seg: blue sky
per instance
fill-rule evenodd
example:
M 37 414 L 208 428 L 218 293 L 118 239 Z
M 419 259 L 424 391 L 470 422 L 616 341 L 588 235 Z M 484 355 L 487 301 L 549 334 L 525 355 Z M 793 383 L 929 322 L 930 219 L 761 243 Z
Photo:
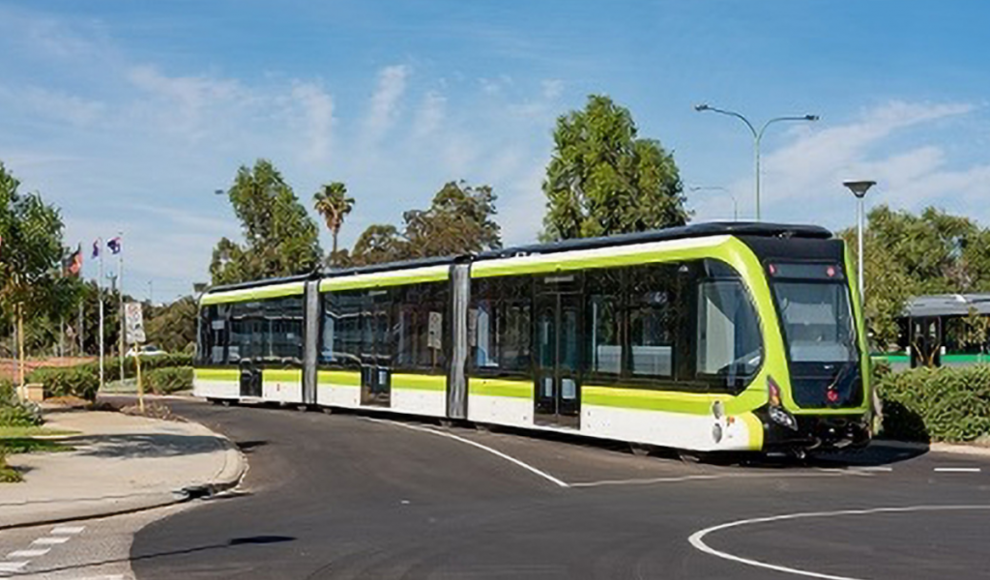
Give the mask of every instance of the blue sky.
M 30 189 L 62 207 L 69 245 L 125 232 L 125 290 L 144 298 L 152 281 L 156 302 L 189 292 L 193 281 L 206 281 L 210 252 L 221 235 L 238 236 L 238 225 L 224 198 L 211 193 L 229 185 L 238 167 L 261 157 L 272 159 L 306 205 L 322 182 L 344 180 L 358 203 L 341 234 L 347 245 L 370 223 L 400 221 L 402 210 L 425 206 L 444 182 L 456 179 L 495 187 L 505 242 L 531 242 L 539 228 L 545 203 L 539 187 L 551 149 L 551 133 L 556 116 L 582 106 L 588 93 L 606 93 L 631 110 L 643 136 L 659 139 L 675 156 L 686 185 L 706 188 L 688 194 L 697 221 L 731 217 L 734 195 L 742 218 L 753 215 L 751 139 L 737 120 L 691 109 L 699 101 L 738 111 L 758 122 L 780 115 L 818 113 L 818 124 L 774 124 L 763 141 L 763 213 L 766 220 L 818 223 L 835 229 L 852 224 L 854 208 L 840 181 L 853 177 L 880 181 L 870 200 L 915 210 L 933 204 L 990 224 L 990 73 L 987 68 L 989 5 L 980 2 L 888 1 L 697 1 L 619 2 L 541 1 L 322 2 L 65 0 L 0 3 L 0 160 Z

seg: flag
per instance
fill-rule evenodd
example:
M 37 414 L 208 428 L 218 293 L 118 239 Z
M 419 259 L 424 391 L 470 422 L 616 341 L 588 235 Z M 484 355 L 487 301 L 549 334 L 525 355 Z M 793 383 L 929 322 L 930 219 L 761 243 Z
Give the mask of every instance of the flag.
M 101 241 L 98 237 L 93 243 L 92 248 L 92 258 L 97 259 L 100 255 L 100 251 Z
M 83 261 L 83 256 L 81 248 L 81 244 L 79 244 L 76 251 L 75 251 L 64 261 L 64 276 L 79 276 L 81 272 Z
M 106 243 L 108 247 L 113 255 L 119 254 L 122 248 L 122 240 L 120 236 L 118 236 L 111 239 Z

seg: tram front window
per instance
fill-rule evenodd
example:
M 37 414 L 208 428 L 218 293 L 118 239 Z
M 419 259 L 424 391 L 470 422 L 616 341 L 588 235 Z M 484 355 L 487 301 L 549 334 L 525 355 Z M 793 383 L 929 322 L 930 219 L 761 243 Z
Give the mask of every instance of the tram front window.
M 839 283 L 793 282 L 778 282 L 774 287 L 782 321 L 790 360 L 795 363 L 812 362 L 848 362 L 857 360 L 854 330 L 846 285 Z
M 775 264 L 770 267 L 774 296 L 776 300 L 788 355 L 793 399 L 799 406 L 808 408 L 853 406 L 860 404 L 862 397 L 862 382 L 858 364 L 859 354 L 847 280 L 838 266 L 826 264 Z

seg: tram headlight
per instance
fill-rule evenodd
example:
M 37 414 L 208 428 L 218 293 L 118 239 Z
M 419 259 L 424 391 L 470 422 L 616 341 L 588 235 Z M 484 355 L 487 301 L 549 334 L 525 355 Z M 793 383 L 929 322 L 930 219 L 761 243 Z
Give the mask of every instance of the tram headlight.
M 798 427 L 796 419 L 794 416 L 781 406 L 781 392 L 779 386 L 769 375 L 767 379 L 768 395 L 768 406 L 770 418 L 776 423 L 792 430 L 797 431 Z
M 798 429 L 797 422 L 794 416 L 781 407 L 769 406 L 769 412 L 770 418 L 775 422 L 788 428 L 795 431 Z

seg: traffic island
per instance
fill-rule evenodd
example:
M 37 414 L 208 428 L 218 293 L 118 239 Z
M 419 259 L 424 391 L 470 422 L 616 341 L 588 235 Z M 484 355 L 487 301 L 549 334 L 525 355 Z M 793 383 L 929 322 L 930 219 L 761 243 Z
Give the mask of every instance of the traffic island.
M 244 457 L 228 439 L 196 423 L 169 421 L 105 411 L 64 411 L 47 413 L 45 428 L 78 433 L 58 440 L 72 449 L 59 453 L 7 455 L 7 464 L 21 475 L 23 482 L 0 484 L 0 529 L 112 515 L 167 505 L 218 492 L 236 486 L 247 467 Z

